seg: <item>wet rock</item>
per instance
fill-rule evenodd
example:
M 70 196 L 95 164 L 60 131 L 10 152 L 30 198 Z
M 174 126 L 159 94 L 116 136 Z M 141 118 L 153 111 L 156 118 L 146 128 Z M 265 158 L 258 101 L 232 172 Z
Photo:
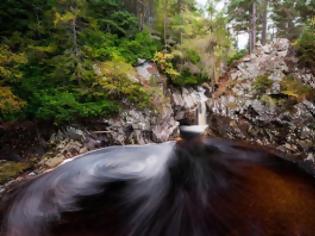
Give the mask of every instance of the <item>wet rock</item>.
M 186 124 L 197 124 L 197 112 L 201 99 L 205 99 L 205 94 L 211 95 L 212 89 L 209 85 L 205 84 L 201 87 L 189 88 L 176 88 L 166 86 L 166 77 L 160 74 L 155 63 L 145 61 L 141 61 L 135 69 L 137 73 L 131 78 L 146 87 L 150 86 L 153 92 L 151 97 L 153 104 L 153 108 L 141 110 L 131 106 L 122 111 L 118 116 L 110 118 L 90 120 L 88 124 L 73 124 L 69 126 L 61 128 L 48 136 L 46 144 L 47 149 L 43 150 L 39 161 L 35 166 L 33 172 L 36 174 L 42 173 L 49 169 L 55 168 L 66 160 L 71 160 L 73 157 L 91 150 L 107 146 L 115 145 L 136 144 L 143 144 L 155 142 L 164 142 L 174 139 L 179 136 L 179 125 L 184 119 Z M 95 67 L 96 73 L 100 73 L 99 68 Z M 124 104 L 129 104 L 125 101 Z
M 51 169 L 56 167 L 62 163 L 65 159 L 67 159 L 64 155 L 60 154 L 52 158 L 50 158 L 41 162 L 40 165 L 41 163 L 41 168 L 46 169 Z
M 197 118 L 197 113 L 198 107 L 201 103 L 202 102 L 200 101 L 206 97 L 207 90 L 209 94 L 210 93 L 208 85 L 204 88 L 200 86 L 196 88 L 185 88 L 177 89 L 173 88 L 171 93 L 172 95 L 172 105 L 174 109 L 174 113 L 175 119 L 181 122 L 186 125 L 188 124 L 192 125 L 196 125 L 198 123 Z
M 85 140 L 85 131 L 78 128 L 72 127 L 73 126 L 69 126 L 65 128 L 60 130 L 57 132 L 51 135 L 49 142 L 50 144 L 58 143 L 66 138 L 74 140 L 81 141 Z

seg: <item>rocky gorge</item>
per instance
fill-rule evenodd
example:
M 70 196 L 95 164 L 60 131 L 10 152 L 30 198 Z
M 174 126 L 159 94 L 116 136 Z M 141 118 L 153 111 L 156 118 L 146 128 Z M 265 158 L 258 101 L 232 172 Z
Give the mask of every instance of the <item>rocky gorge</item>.
M 268 145 L 290 154 L 298 158 L 306 159 L 307 161 L 314 162 L 315 152 L 315 106 L 314 102 L 315 94 L 315 78 L 311 71 L 305 68 L 299 68 L 297 59 L 288 40 L 284 39 L 279 39 L 271 44 L 265 46 L 257 45 L 256 53 L 248 56 L 242 59 L 232 68 L 227 73 L 225 79 L 223 76 L 220 86 L 213 96 L 208 102 L 208 107 L 210 112 L 209 119 L 210 126 L 216 135 L 227 138 L 244 140 L 262 145 Z
M 207 82 L 199 86 L 178 88 L 167 84 L 167 78 L 160 73 L 155 63 L 141 60 L 136 68 L 137 76 L 133 78 L 143 85 L 151 87 L 154 104 L 154 108 L 142 110 L 131 108 L 122 111 L 119 116 L 105 119 L 99 118 L 88 123 L 78 124 L 72 124 L 62 128 L 51 130 L 45 135 L 40 130 L 36 138 L 37 152 L 29 150 L 27 159 L 31 160 L 31 164 L 20 165 L 24 155 L 11 149 L 13 145 L 1 149 L 1 166 L 12 166 L 11 171 L 0 178 L 2 184 L 24 172 L 23 178 L 27 175 L 35 175 L 57 166 L 67 159 L 94 149 L 111 145 L 140 144 L 155 142 L 163 142 L 178 138 L 180 125 L 198 124 L 197 113 L 204 101 L 207 106 L 208 135 L 244 141 L 275 148 L 290 155 L 294 159 L 303 159 L 310 164 L 314 164 L 315 151 L 315 76 L 307 68 L 300 68 L 289 41 L 285 39 L 279 39 L 265 46 L 258 44 L 255 54 L 248 55 L 231 66 L 221 78 L 215 90 Z M 20 163 L 17 169 L 15 163 Z

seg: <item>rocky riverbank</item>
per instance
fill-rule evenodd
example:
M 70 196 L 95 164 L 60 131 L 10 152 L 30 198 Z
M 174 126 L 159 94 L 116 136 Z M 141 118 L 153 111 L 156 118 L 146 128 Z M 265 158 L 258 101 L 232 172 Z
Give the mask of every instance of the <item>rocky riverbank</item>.
M 41 173 L 57 166 L 65 160 L 82 153 L 99 148 L 114 145 L 137 144 L 142 144 L 156 142 L 163 142 L 176 139 L 179 135 L 179 127 L 180 123 L 187 124 L 196 124 L 197 120 L 196 114 L 201 98 L 209 90 L 205 84 L 206 89 L 200 86 L 193 88 L 176 88 L 166 85 L 166 79 L 158 70 L 156 65 L 151 62 L 143 62 L 136 67 L 138 74 L 134 79 L 138 80 L 143 86 L 150 86 L 155 106 L 150 109 L 141 110 L 133 108 L 125 109 L 117 117 L 93 119 L 87 122 L 73 124 L 59 129 L 46 129 L 33 124 L 26 128 L 25 125 L 10 127 L 3 127 L 2 143 L 7 143 L 6 147 L 0 153 L 1 159 L 4 159 L 0 165 L 7 169 L 0 178 L 0 184 L 6 182 L 25 170 L 32 175 Z M 10 136 L 5 135 L 6 131 Z M 19 143 L 23 143 L 19 148 Z
M 276 148 L 287 153 L 295 159 L 303 159 L 310 163 L 314 163 L 315 149 L 315 76 L 307 68 L 299 68 L 294 52 L 288 40 L 280 39 L 266 46 L 257 45 L 256 53 L 248 56 L 235 63 L 220 80 L 214 93 L 208 83 L 201 86 L 184 88 L 176 88 L 167 84 L 166 79 L 158 70 L 156 65 L 151 62 L 142 62 L 136 67 L 137 75 L 133 78 L 143 85 L 151 87 L 154 103 L 154 107 L 144 110 L 140 110 L 133 108 L 125 109 L 118 117 L 96 119 L 81 123 L 74 124 L 58 129 L 38 127 L 20 128 L 6 135 L 5 127 L 2 137 L 2 143 L 6 143 L 0 151 L 1 162 L 0 168 L 7 170 L 0 178 L 0 183 L 6 182 L 25 170 L 32 175 L 40 173 L 55 167 L 67 159 L 94 149 L 111 145 L 140 144 L 155 142 L 163 142 L 178 138 L 180 124 L 194 124 L 198 123 L 196 114 L 202 100 L 207 100 L 209 135 L 245 141 Z M 7 142 L 5 137 L 12 141 Z

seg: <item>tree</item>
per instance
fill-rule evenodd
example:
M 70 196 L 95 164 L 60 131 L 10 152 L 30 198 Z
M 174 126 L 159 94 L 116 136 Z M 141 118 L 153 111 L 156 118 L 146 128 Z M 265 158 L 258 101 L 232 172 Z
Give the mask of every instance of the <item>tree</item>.
M 0 2 L 0 21 L 8 23 L 0 25 L 0 119 L 11 119 L 12 115 L 8 111 L 14 111 L 14 118 L 18 118 L 15 114 L 20 110 L 22 118 L 35 119 L 44 119 L 60 123 L 80 118 L 109 114 L 116 111 L 118 107 L 116 101 L 118 97 L 112 96 L 107 88 L 111 87 L 110 91 L 125 91 L 118 82 L 120 78 L 112 78 L 111 83 L 105 88 L 98 78 L 96 66 L 105 61 L 111 62 L 117 59 L 128 65 L 135 64 L 138 58 L 150 59 L 159 48 L 159 43 L 152 39 L 148 33 L 144 32 L 139 33 L 139 27 L 137 17 L 124 6 L 121 0 L 52 0 L 48 1 L 32 0 L 23 0 L 19 1 L 5 0 Z M 143 104 L 135 94 L 143 94 L 140 85 L 123 78 L 125 85 L 129 84 L 126 98 L 129 103 L 136 105 Z M 116 71 L 112 71 L 113 76 Z M 21 62 L 22 57 L 25 61 Z
M 254 0 L 235 0 L 230 3 L 228 10 L 231 22 L 234 24 L 234 30 L 240 32 L 238 31 L 243 31 L 248 32 L 249 52 L 251 53 L 254 51 L 256 42 L 256 30 L 257 14 L 256 1 Z
M 299 0 L 283 0 L 279 1 L 273 1 L 272 4 L 273 10 L 272 15 L 272 19 L 276 27 L 277 33 L 276 31 L 277 37 L 282 37 L 287 38 L 291 40 L 296 39 L 301 32 L 302 28 L 302 24 L 298 8 L 297 7 L 297 2 L 299 2 Z
M 262 26 L 261 41 L 262 45 L 265 45 L 267 41 L 268 19 L 268 12 L 269 0 L 263 0 L 262 7 L 262 14 L 261 18 Z
M 250 41 L 249 39 L 250 47 L 250 53 L 251 53 L 255 52 L 256 40 L 256 36 L 257 32 L 256 28 L 258 27 L 256 26 L 257 20 L 257 8 L 256 1 L 254 0 L 251 4 L 252 10 L 251 15 L 251 19 L 250 36 Z
M 14 114 L 21 111 L 21 109 L 25 107 L 26 103 L 22 99 L 15 95 L 11 88 L 18 83 L 23 79 L 23 73 L 20 68 L 20 67 L 28 61 L 23 53 L 16 53 L 12 52 L 8 46 L 3 43 L 0 47 L 0 121 L 4 118 L 10 119 L 13 114 L 14 117 Z
M 255 45 L 257 40 L 258 32 L 260 32 L 261 37 L 260 39 L 263 45 L 267 42 L 268 27 L 268 20 L 269 0 L 232 0 L 228 5 L 227 11 L 229 18 L 230 23 L 232 26 L 233 31 L 237 34 L 244 32 L 248 32 L 249 38 L 249 51 L 252 52 L 255 50 Z

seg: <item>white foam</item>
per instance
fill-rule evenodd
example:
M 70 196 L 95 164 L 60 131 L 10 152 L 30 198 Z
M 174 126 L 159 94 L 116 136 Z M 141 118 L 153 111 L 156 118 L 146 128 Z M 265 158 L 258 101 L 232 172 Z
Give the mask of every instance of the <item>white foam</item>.
M 208 127 L 208 125 L 192 125 L 190 126 L 181 126 L 180 128 L 181 132 L 197 133 L 201 134 L 205 132 Z

